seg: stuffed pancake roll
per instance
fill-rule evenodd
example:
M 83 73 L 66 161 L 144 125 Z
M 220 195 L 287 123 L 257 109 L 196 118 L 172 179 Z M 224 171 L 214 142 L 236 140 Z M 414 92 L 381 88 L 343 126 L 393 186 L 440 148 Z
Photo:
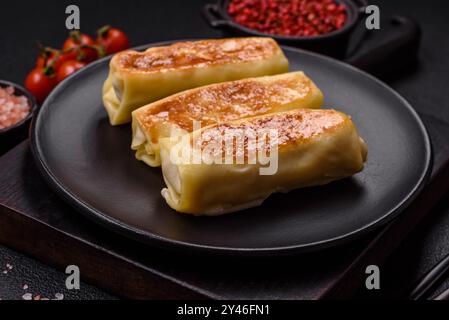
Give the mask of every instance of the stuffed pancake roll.
M 156 102 L 141 108 L 133 112 L 133 134 L 132 149 L 136 151 L 136 158 L 154 167 L 160 166 L 159 145 L 159 139 L 170 136 L 185 134 L 194 131 L 195 123 L 203 127 L 215 124 L 224 121 L 229 121 L 271 113 L 301 108 L 320 108 L 323 102 L 323 95 L 316 85 L 302 72 L 294 72 L 280 75 L 254 78 L 216 84 L 189 90 Z
M 116 54 L 110 62 L 110 74 L 103 87 L 103 102 L 112 125 L 124 124 L 131 121 L 131 112 L 137 108 L 181 91 L 214 83 L 275 74 L 283 73 L 288 71 L 288 61 L 277 43 L 272 38 L 236 38 L 232 39 L 208 40 L 176 43 L 169 46 L 151 48 L 144 52 L 126 51 Z
M 160 143 L 163 174 L 167 187 L 161 192 L 169 206 L 178 212 L 199 215 L 215 216 L 261 205 L 273 193 L 286 192 L 299 188 L 322 185 L 351 176 L 363 170 L 367 157 L 367 146 L 360 137 L 354 124 L 349 117 L 342 113 L 332 110 L 317 110 L 300 109 L 291 111 L 223 123 L 207 127 L 183 137 L 162 139 Z

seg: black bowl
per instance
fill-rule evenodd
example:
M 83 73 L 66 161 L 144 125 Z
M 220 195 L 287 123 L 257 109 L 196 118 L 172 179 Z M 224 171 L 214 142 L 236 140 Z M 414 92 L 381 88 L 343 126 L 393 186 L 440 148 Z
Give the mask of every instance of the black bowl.
M 14 87 L 16 95 L 20 95 L 26 97 L 31 108 L 29 114 L 21 121 L 14 125 L 4 129 L 0 129 L 0 155 L 2 155 L 16 145 L 28 137 L 30 123 L 33 116 L 37 109 L 37 103 L 33 95 L 27 90 L 21 86 L 14 83 L 8 81 L 0 80 L 0 87 L 5 88 L 10 86 Z
M 309 36 L 305 37 L 276 35 L 260 32 L 256 30 L 247 28 L 235 22 L 228 14 L 227 10 L 230 0 L 218 0 L 217 4 L 207 4 L 203 9 L 204 16 L 212 28 L 217 28 L 223 31 L 224 36 L 258 36 L 271 37 L 281 44 L 300 48 L 317 52 L 339 58 L 343 58 L 346 54 L 352 34 L 358 24 L 362 19 L 367 4 L 366 0 L 336 0 L 336 2 L 343 4 L 346 8 L 348 19 L 344 27 L 338 30 L 318 36 Z

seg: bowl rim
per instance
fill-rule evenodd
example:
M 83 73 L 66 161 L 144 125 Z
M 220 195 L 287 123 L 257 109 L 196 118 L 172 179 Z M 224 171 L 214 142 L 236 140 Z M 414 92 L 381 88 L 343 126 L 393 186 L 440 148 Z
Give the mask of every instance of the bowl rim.
M 27 89 L 22 86 L 7 80 L 0 80 L 0 87 L 5 88 L 10 86 L 14 88 L 15 90 L 14 94 L 16 95 L 18 94 L 26 97 L 30 105 L 30 111 L 26 117 L 20 121 L 13 125 L 3 129 L 0 129 L 0 135 L 5 134 L 5 133 L 16 129 L 24 125 L 30 121 L 37 109 L 37 102 L 34 96 Z
M 365 5 L 358 6 L 355 0 L 335 0 L 340 3 L 341 3 L 346 7 L 346 11 L 348 14 L 349 19 L 342 28 L 323 34 L 316 36 L 292 36 L 273 34 L 266 33 L 246 27 L 234 21 L 234 20 L 228 13 L 227 8 L 231 0 L 218 0 L 217 7 L 221 16 L 226 22 L 227 26 L 238 29 L 244 32 L 255 36 L 270 37 L 277 40 L 286 42 L 303 41 L 308 41 L 308 42 L 327 39 L 341 35 L 350 32 L 355 26 L 359 20 L 361 15 L 362 9 Z

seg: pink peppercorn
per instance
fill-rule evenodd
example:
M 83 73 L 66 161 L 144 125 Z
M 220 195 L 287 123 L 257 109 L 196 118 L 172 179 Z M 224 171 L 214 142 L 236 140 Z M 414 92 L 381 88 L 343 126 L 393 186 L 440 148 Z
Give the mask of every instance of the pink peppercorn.
M 232 17 L 234 21 L 243 26 L 268 34 L 290 36 L 315 36 L 327 33 L 343 28 L 347 21 L 347 12 L 345 6 L 336 2 L 335 0 L 232 0 L 228 7 L 228 14 Z

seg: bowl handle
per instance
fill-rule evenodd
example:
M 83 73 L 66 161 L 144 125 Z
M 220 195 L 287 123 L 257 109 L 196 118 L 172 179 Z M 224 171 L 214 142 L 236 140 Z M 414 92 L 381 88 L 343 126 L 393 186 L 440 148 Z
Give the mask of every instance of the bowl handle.
M 228 25 L 228 21 L 222 18 L 221 13 L 220 15 L 219 9 L 217 4 L 206 4 L 203 8 L 203 15 L 212 28 L 219 28 Z
M 418 24 L 411 18 L 404 16 L 395 16 L 383 22 L 384 27 L 380 30 L 368 32 L 363 42 L 362 48 L 345 60 L 347 62 L 359 68 L 379 76 L 392 72 L 412 62 L 416 59 L 419 50 L 421 37 L 421 30 Z
M 358 7 L 359 13 L 364 14 L 367 6 L 368 6 L 368 0 L 353 0 L 354 2 Z

